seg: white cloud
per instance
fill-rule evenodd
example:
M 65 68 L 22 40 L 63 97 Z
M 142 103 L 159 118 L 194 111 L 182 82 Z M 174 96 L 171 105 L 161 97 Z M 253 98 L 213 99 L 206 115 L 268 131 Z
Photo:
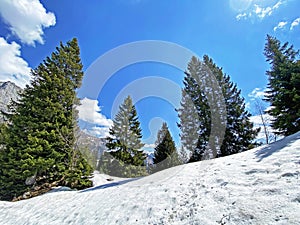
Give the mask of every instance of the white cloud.
M 252 3 L 251 7 L 248 7 L 246 11 L 242 12 L 239 13 L 236 17 L 237 20 L 245 19 L 249 18 L 254 17 L 261 19 L 261 20 L 265 18 L 266 17 L 271 16 L 275 10 L 279 9 L 281 5 L 286 1 L 284 0 L 279 0 L 276 4 L 269 6 L 264 6 L 260 5 L 263 3 L 261 1 L 253 1 L 253 5 Z M 255 5 L 254 2 L 256 3 Z
M 277 9 L 285 2 L 281 0 L 279 1 L 273 6 L 273 10 L 276 9 Z
M 91 126 L 93 127 L 83 129 L 84 132 L 90 135 L 100 138 L 105 138 L 109 136 L 109 128 L 107 127 L 101 127 Z
M 77 108 L 79 111 L 79 119 L 94 124 L 102 126 L 110 126 L 112 125 L 112 121 L 111 119 L 107 119 L 105 116 L 100 113 L 101 111 L 100 107 L 98 106 L 98 102 L 99 101 L 86 98 L 85 98 L 81 100 L 81 105 Z
M 296 19 L 291 23 L 290 30 L 292 30 L 297 26 L 300 24 L 300 17 Z
M 113 122 L 111 119 L 107 119 L 102 113 L 101 115 L 101 109 L 98 105 L 98 101 L 86 98 L 85 98 L 81 100 L 81 105 L 77 107 L 77 108 L 79 112 L 79 119 L 81 120 L 80 127 L 85 130 L 89 133 L 95 136 L 100 137 L 104 137 L 108 136 L 109 128 L 112 126 Z
M 0 0 L 0 13 L 5 21 L 10 27 L 11 32 L 19 38 L 21 42 L 30 45 L 35 45 L 35 42 L 44 43 L 43 37 L 43 28 L 47 28 L 56 24 L 56 20 L 55 15 L 51 12 L 47 12 L 43 5 L 41 4 L 39 0 Z
M 256 88 L 249 94 L 247 95 L 252 99 L 250 100 L 255 100 L 257 98 L 261 99 L 264 98 L 266 90 L 267 89 Z
M 277 29 L 282 29 L 289 23 L 285 21 L 282 21 L 278 23 L 279 24 L 272 29 L 275 31 L 279 30 Z
M 24 88 L 26 84 L 29 84 L 30 80 L 30 74 L 31 68 L 29 67 L 27 62 L 22 58 L 21 57 L 20 45 L 14 42 L 10 43 L 9 43 L 2 37 L 0 37 L 0 81 L 11 81 L 15 83 L 17 85 L 23 88 Z
M 157 146 L 154 144 L 146 144 L 145 143 L 144 148 L 149 148 L 153 149 Z
M 155 149 L 156 145 L 154 144 L 152 144 L 146 143 L 143 148 L 142 148 L 144 152 L 151 153 L 153 153 Z
M 254 8 L 254 13 L 260 18 L 262 19 L 266 17 L 266 16 L 270 16 L 272 14 L 273 10 L 273 8 L 272 7 L 268 7 L 264 8 L 259 6 L 256 4 L 254 6 L 255 10 Z
M 242 20 L 240 19 L 245 18 L 249 15 L 246 13 L 241 13 L 237 15 L 236 18 L 238 20 Z

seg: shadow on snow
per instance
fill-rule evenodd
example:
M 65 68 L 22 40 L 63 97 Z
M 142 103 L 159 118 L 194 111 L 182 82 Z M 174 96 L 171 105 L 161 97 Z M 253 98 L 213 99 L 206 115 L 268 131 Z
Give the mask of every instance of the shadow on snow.
M 101 189 L 104 189 L 116 186 L 122 185 L 139 179 L 141 178 L 133 178 L 131 179 L 130 179 L 114 182 L 101 185 L 94 187 L 92 187 L 78 192 L 80 193 L 93 191 Z
M 255 153 L 258 158 L 258 162 L 262 161 L 263 159 L 268 157 L 272 155 L 273 153 L 277 152 L 293 143 L 294 142 L 298 139 L 300 139 L 300 132 L 298 132 L 288 137 L 282 139 L 276 142 L 272 143 L 261 149 L 255 152 Z

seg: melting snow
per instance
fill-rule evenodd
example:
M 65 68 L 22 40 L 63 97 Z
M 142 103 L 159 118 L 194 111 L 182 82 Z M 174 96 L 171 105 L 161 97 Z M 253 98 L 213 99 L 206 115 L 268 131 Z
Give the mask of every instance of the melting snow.
M 270 145 L 260 147 L 246 152 L 222 158 L 179 166 L 139 179 L 117 179 L 108 181 L 105 175 L 95 174 L 94 181 L 95 187 L 81 191 L 62 191 L 50 193 L 34 198 L 17 202 L 0 202 L 0 224 L 10 225 L 21 224 L 102 224 L 106 225 L 117 224 L 201 224 L 205 225 L 218 224 L 300 224 L 300 132 Z

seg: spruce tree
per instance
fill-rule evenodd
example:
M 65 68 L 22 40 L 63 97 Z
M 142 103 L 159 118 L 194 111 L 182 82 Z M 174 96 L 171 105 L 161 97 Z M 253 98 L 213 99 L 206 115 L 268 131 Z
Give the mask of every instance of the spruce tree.
M 75 144 L 75 133 L 77 128 L 77 113 L 75 108 L 79 101 L 76 95 L 76 89 L 80 87 L 83 75 L 79 49 L 77 40 L 73 39 L 65 45 L 61 44 L 51 56 L 46 58 L 36 69 L 32 71 L 33 81 L 24 90 L 20 96 L 20 100 L 11 104 L 11 113 L 5 114 L 8 120 L 8 124 L 6 128 L 6 143 L 4 149 L 0 153 L 0 200 L 10 200 L 21 195 L 25 192 L 29 192 L 38 191 L 41 193 L 48 191 L 52 186 L 61 185 L 65 185 L 74 188 L 82 188 L 91 186 L 91 182 L 87 179 L 91 172 L 91 168 L 81 154 Z
M 202 63 L 194 57 L 193 57 L 188 66 L 188 70 L 184 79 L 184 90 L 187 94 L 182 95 L 181 107 L 178 111 L 180 120 L 179 127 L 181 130 L 181 138 L 183 147 L 188 146 L 184 143 L 198 143 L 193 146 L 190 162 L 212 158 L 211 150 L 217 152 L 216 157 L 229 155 L 249 149 L 253 146 L 253 141 L 259 130 L 253 129 L 253 124 L 249 121 L 250 114 L 245 109 L 244 99 L 239 95 L 241 94 L 236 85 L 231 82 L 229 75 L 224 75 L 221 68 L 217 67 L 209 57 L 205 55 Z M 218 129 L 218 124 L 225 129 L 225 133 L 224 138 L 215 144 L 213 142 L 209 143 L 210 138 L 217 140 L 221 138 L 211 132 Z M 221 88 L 221 93 L 216 92 L 217 88 L 213 86 L 214 84 L 208 82 L 212 77 L 216 79 Z M 195 119 L 195 114 L 190 116 L 194 108 L 198 114 Z M 222 116 L 216 117 L 216 112 L 221 112 Z M 190 98 L 193 104 L 185 104 Z M 223 103 L 227 107 L 218 108 Z M 222 103 L 219 97 L 215 97 L 222 94 Z M 203 78 L 197 80 L 197 77 Z M 194 119 L 194 124 L 192 123 Z
M 229 75 L 224 74 L 221 68 L 220 68 L 214 63 L 212 59 L 206 55 L 203 57 L 203 61 L 205 64 L 215 76 L 221 85 L 226 106 L 227 117 L 226 122 L 226 127 L 225 136 L 221 147 L 221 151 L 219 156 L 225 156 L 233 154 L 247 150 L 251 148 L 257 144 L 253 141 L 260 129 L 254 129 L 253 123 L 249 121 L 251 115 L 245 108 L 245 102 L 243 97 L 241 97 L 241 90 L 238 89 L 236 84 L 231 81 Z
M 128 96 L 121 105 L 118 112 L 115 117 L 113 121 L 113 125 L 110 129 L 109 134 L 111 135 L 107 139 L 106 147 L 108 148 L 108 151 L 113 158 L 114 159 L 106 160 L 115 165 L 115 168 L 110 165 L 108 166 L 112 169 L 107 170 L 110 174 L 117 173 L 113 175 L 124 176 L 138 176 L 144 174 L 145 170 L 144 165 L 144 160 L 146 159 L 146 155 L 143 151 L 142 148 L 144 145 L 141 140 L 142 136 L 142 132 L 138 118 L 136 109 L 132 102 L 131 96 Z M 134 168 L 134 167 L 136 167 L 136 172 Z M 110 158 L 109 156 L 106 157 Z
M 161 129 L 158 132 L 156 144 L 158 145 L 155 148 L 153 161 L 154 163 L 154 167 L 152 170 L 155 172 L 164 169 L 179 165 L 181 164 L 176 148 L 175 143 L 173 140 L 167 125 L 168 124 L 164 122 Z
M 182 147 L 188 151 L 191 152 L 189 162 L 193 162 L 203 160 L 208 158 L 207 153 L 207 148 L 209 140 L 209 136 L 211 129 L 211 119 L 208 101 L 208 99 L 203 90 L 204 90 L 205 82 L 204 82 L 207 78 L 208 74 L 204 71 L 203 67 L 203 63 L 195 57 L 192 58 L 188 65 L 183 82 L 184 88 L 182 91 L 181 107 L 177 110 L 180 121 L 178 125 L 181 131 L 181 135 L 180 133 Z M 202 88 L 199 86 L 202 85 Z
M 269 62 L 271 66 L 270 70 L 266 72 L 269 80 L 268 89 L 265 96 L 267 101 L 270 102 L 271 108 L 268 113 L 275 118 L 270 125 L 277 131 L 277 134 L 285 135 L 286 136 L 295 133 L 300 130 L 300 64 L 300 60 L 296 58 L 299 56 L 299 51 L 294 50 L 292 45 L 290 47 L 288 42 L 281 45 L 280 41 L 275 38 L 268 35 L 265 46 L 264 52 L 267 62 Z

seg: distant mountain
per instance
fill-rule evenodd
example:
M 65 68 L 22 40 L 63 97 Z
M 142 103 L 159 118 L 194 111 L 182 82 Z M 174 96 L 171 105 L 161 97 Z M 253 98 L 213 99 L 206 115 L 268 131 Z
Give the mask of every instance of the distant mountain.
M 82 151 L 82 153 L 87 157 L 85 158 L 90 158 L 92 159 L 88 162 L 91 163 L 97 169 L 99 160 L 103 152 L 106 148 L 105 143 L 106 145 L 106 139 L 104 138 L 99 138 L 88 134 L 81 130 L 76 134 L 77 137 L 78 145 Z M 91 153 L 84 153 L 84 149 L 86 148 L 90 150 L 88 151 Z
M 15 101 L 18 99 L 19 94 L 22 90 L 22 89 L 12 82 L 8 81 L 6 82 L 0 82 L 0 111 L 8 112 L 8 106 L 9 104 L 12 100 Z M 3 122 L 3 115 L 2 117 L 0 112 L 0 122 Z

